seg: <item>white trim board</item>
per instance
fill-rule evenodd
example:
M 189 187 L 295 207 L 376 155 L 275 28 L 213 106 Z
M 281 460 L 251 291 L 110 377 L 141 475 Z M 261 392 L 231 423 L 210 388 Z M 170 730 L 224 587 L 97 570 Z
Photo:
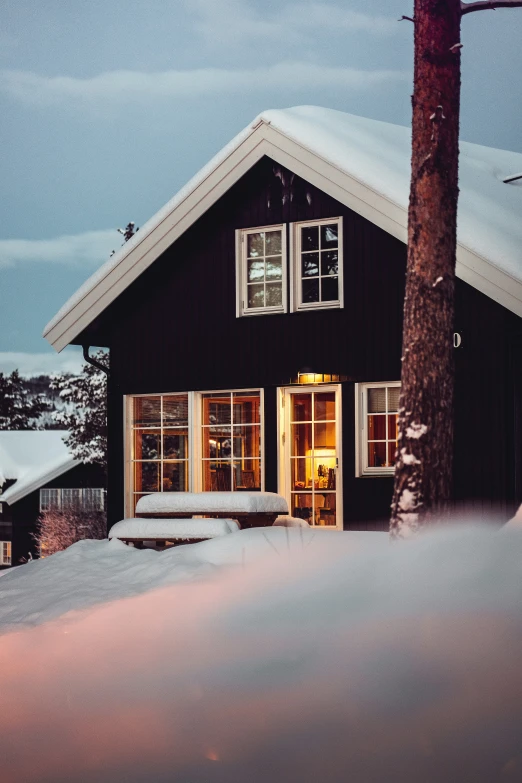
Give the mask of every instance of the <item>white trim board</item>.
M 283 132 L 261 117 L 228 145 L 165 207 L 143 227 L 139 233 L 85 283 L 46 327 L 44 336 L 56 350 L 60 351 L 71 342 L 230 188 L 265 155 L 284 166 L 404 243 L 407 239 L 407 209 L 386 197 Z M 522 317 L 522 282 L 507 274 L 473 251 L 459 243 L 457 250 L 457 276 L 518 315 Z

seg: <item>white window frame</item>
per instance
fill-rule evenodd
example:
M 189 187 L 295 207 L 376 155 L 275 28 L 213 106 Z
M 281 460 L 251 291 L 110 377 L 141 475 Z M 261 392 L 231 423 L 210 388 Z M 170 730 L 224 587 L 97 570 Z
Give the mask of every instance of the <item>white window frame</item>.
M 356 450 L 356 477 L 368 477 L 391 476 L 394 474 L 395 467 L 368 467 L 368 390 L 377 388 L 390 387 L 396 388 L 401 386 L 401 381 L 388 381 L 386 382 L 367 382 L 355 384 L 355 401 L 356 435 L 355 442 Z
M 125 518 L 131 518 L 134 513 L 134 496 L 137 492 L 134 488 L 134 465 L 133 410 L 133 400 L 145 397 L 160 397 L 187 396 L 188 414 L 188 422 L 187 426 L 188 434 L 187 440 L 189 457 L 186 461 L 188 472 L 188 491 L 194 491 L 194 463 L 193 459 L 194 449 L 194 392 L 178 391 L 176 392 L 148 393 L 128 395 L 124 395 L 124 500 Z M 146 492 L 139 492 L 140 495 L 152 493 Z M 162 429 L 162 425 L 151 429 Z
M 284 313 L 288 311 L 287 302 L 288 298 L 287 289 L 287 268 L 288 264 L 287 249 L 287 224 L 279 224 L 240 229 L 236 229 L 236 317 L 246 317 L 271 314 Z M 282 236 L 281 254 L 282 258 L 282 305 L 259 308 L 248 308 L 247 279 L 247 245 L 246 238 L 249 234 L 272 231 L 280 229 Z
M 336 526 L 319 528 L 330 531 L 343 531 L 343 493 L 342 422 L 342 384 L 327 384 L 304 384 L 300 386 L 295 385 L 278 388 L 279 402 L 277 412 L 278 446 L 277 462 L 278 466 L 278 491 L 287 501 L 289 509 L 292 509 L 291 456 L 291 440 L 290 435 L 287 431 L 290 426 L 289 413 L 291 395 L 315 392 L 334 392 L 336 396 L 336 448 L 337 456 L 336 479 Z M 320 527 L 314 525 L 312 529 L 316 530 Z
M 125 467 L 124 490 L 124 501 L 125 517 L 129 518 L 134 512 L 133 497 L 135 493 L 134 487 L 132 422 L 133 402 L 135 398 L 183 395 L 188 395 L 188 446 L 189 450 L 188 467 L 188 492 L 203 492 L 202 445 L 202 397 L 207 394 L 222 394 L 259 392 L 260 398 L 260 448 L 261 492 L 265 489 L 264 417 L 264 389 L 259 388 L 212 389 L 195 392 L 170 392 L 137 394 L 124 396 L 124 462 Z
M 6 541 L 2 540 L 0 543 L 0 565 L 12 565 L 12 545 L 10 541 Z
M 246 389 L 224 389 L 207 390 L 199 392 L 194 392 L 194 449 L 193 453 L 194 465 L 194 491 L 199 492 L 203 491 L 203 478 L 202 435 L 203 424 L 202 423 L 202 405 L 203 397 L 208 394 L 230 394 L 234 393 L 247 394 L 254 392 L 259 392 L 260 418 L 260 463 L 261 491 L 265 491 L 265 479 L 264 430 L 264 390 L 261 388 L 248 388 Z
M 343 221 L 342 216 L 295 222 L 290 224 L 290 312 L 297 312 L 321 309 L 339 309 L 344 307 L 344 282 L 343 268 L 344 264 L 343 239 Z M 338 280 L 338 300 L 333 301 L 306 303 L 302 303 L 301 266 L 301 228 L 306 227 L 319 226 L 333 223 L 338 223 L 338 261 L 339 265 Z
M 94 510 L 104 511 L 105 507 L 105 490 L 99 487 L 91 488 L 54 488 L 46 487 L 39 490 L 39 511 L 43 512 L 54 509 L 59 511 L 72 507 L 74 510 L 74 505 L 65 507 L 64 502 L 65 498 L 64 493 L 78 492 L 79 508 L 80 511 L 85 510 L 87 511 Z M 84 507 L 84 494 L 86 497 L 95 490 L 99 493 L 99 498 L 100 502 L 97 508 L 93 509 Z M 50 492 L 57 493 L 57 502 L 55 506 L 49 506 L 49 501 L 44 501 L 45 494 Z

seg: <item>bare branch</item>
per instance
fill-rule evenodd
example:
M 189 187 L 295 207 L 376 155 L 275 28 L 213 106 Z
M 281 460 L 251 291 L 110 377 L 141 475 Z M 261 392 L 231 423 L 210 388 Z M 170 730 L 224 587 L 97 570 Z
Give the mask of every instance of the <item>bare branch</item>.
M 465 15 L 472 12 L 484 10 L 495 10 L 498 8 L 511 8 L 522 7 L 522 0 L 478 0 L 474 2 L 461 2 L 461 15 Z
M 398 21 L 407 20 L 412 22 L 413 24 L 415 20 L 411 17 L 403 15 L 398 19 Z

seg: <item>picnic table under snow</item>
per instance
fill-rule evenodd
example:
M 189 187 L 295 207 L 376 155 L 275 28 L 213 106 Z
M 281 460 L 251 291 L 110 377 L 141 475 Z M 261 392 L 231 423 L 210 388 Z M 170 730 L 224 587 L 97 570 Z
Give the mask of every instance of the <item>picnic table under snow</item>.
M 235 520 L 222 518 L 214 519 L 173 519 L 131 518 L 120 521 L 113 525 L 109 533 L 109 539 L 116 538 L 123 541 L 189 541 L 210 539 L 236 532 L 240 529 L 238 524 Z
M 266 492 L 247 492 L 208 492 L 194 493 L 190 492 L 170 493 L 153 493 L 140 497 L 136 507 L 136 514 L 140 517 L 165 517 L 169 518 L 186 517 L 193 515 L 205 515 L 211 517 L 231 517 L 238 520 L 242 527 L 271 525 L 279 514 L 288 514 L 288 506 L 286 500 L 276 493 Z

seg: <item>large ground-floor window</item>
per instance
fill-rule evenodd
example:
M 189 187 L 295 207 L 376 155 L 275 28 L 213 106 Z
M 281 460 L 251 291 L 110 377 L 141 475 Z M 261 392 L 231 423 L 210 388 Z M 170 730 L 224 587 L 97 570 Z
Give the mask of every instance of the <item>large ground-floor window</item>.
M 258 390 L 227 390 L 216 392 L 193 392 L 131 396 L 127 398 L 127 426 L 126 441 L 127 463 L 126 479 L 127 501 L 126 516 L 133 516 L 138 497 L 153 492 L 221 491 L 261 490 L 263 486 L 262 453 L 262 392 Z

